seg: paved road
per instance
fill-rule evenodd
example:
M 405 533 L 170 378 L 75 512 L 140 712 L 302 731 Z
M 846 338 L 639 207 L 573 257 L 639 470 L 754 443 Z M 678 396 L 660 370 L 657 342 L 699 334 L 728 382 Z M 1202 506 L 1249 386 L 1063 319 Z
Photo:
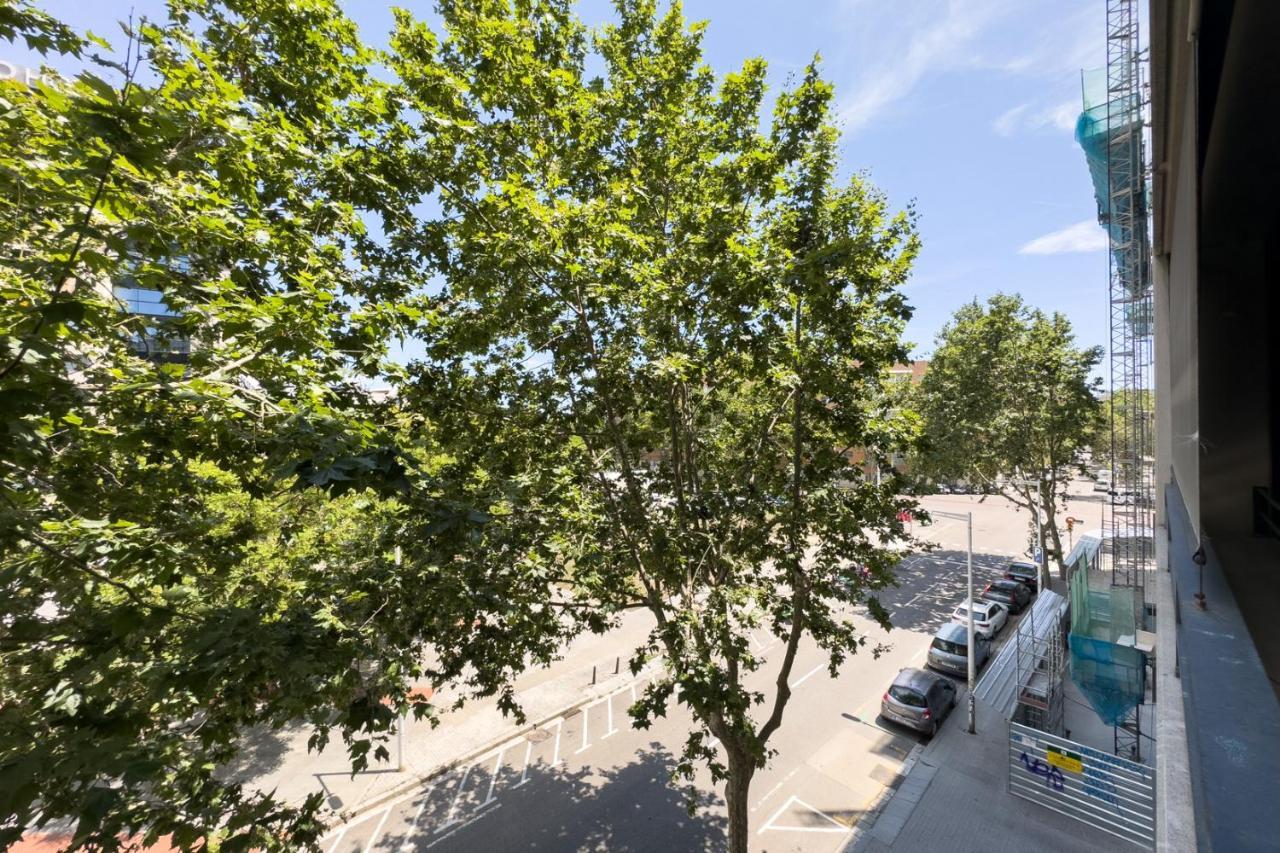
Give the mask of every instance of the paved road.
M 432 851 L 581 850 L 677 851 L 722 849 L 725 823 L 721 789 L 701 770 L 695 782 L 704 806 L 691 817 L 670 777 L 691 721 L 687 711 L 675 704 L 647 730 L 632 730 L 626 710 L 651 675 L 522 737 L 516 738 L 410 794 L 337 830 L 325 842 L 326 853 L 367 853 L 374 850 Z M 868 649 L 878 641 L 892 645 L 879 659 L 866 652 L 849 659 L 834 680 L 827 673 L 825 656 L 813 645 L 802 646 L 792 671 L 793 696 L 783 726 L 770 743 L 779 754 L 753 781 L 751 796 L 752 849 L 758 851 L 837 851 L 846 843 L 855 824 L 893 782 L 919 740 L 915 734 L 877 719 L 881 693 L 900 667 L 922 664 L 932 634 L 964 595 L 964 553 L 950 550 L 965 537 L 961 522 L 939 520 L 926 531 L 942 550 L 907 558 L 899 567 L 900 586 L 881 595 L 896 628 L 888 635 L 864 617 L 854 617 L 868 635 Z M 980 554 L 974 561 L 977 587 L 997 575 L 1009 551 Z M 982 509 L 984 521 L 1005 533 L 1000 544 L 1010 547 L 1023 534 L 1005 511 L 1003 520 L 990 508 Z M 751 685 L 771 695 L 777 660 L 773 658 L 749 678 Z M 780 653 L 780 641 L 761 633 L 753 642 L 767 658 Z M 934 508 L 965 509 L 972 498 L 949 498 Z

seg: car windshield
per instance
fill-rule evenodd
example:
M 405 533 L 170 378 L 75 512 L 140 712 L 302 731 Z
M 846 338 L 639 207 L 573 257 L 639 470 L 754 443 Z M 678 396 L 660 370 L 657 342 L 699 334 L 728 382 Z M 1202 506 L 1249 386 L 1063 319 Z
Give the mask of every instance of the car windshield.
M 932 648 L 945 653 L 959 655 L 965 655 L 967 652 L 967 647 L 962 644 L 946 640 L 939 638 L 935 638 L 932 644 Z
M 909 688 L 897 685 L 893 685 L 889 691 L 892 698 L 903 704 L 913 707 L 925 707 L 925 702 L 923 696 Z

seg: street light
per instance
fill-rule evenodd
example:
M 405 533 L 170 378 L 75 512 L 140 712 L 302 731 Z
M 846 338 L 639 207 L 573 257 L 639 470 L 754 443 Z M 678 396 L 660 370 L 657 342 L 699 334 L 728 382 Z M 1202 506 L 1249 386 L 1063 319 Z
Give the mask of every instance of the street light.
M 976 706 L 974 693 L 975 685 L 975 633 L 973 601 L 973 538 L 972 513 L 959 513 L 940 511 L 930 511 L 930 516 L 966 521 L 967 531 L 967 594 L 966 601 L 967 623 L 967 695 L 968 717 L 967 733 L 976 734 Z

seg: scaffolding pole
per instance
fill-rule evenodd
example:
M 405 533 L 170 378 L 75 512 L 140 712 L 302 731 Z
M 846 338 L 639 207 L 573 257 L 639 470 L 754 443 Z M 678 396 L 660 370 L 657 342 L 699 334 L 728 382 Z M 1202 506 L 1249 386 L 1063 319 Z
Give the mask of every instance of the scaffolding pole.
M 1103 215 L 1110 239 L 1109 276 L 1111 455 L 1114 493 L 1109 501 L 1108 523 L 1111 533 L 1111 581 L 1114 586 L 1145 588 L 1145 578 L 1151 562 L 1154 496 L 1152 369 L 1153 309 L 1149 254 L 1147 183 L 1144 153 L 1144 94 L 1137 0 L 1107 0 L 1106 128 L 1107 194 Z M 1142 626 L 1145 613 L 1134 614 Z M 1141 608 L 1145 596 L 1136 598 Z

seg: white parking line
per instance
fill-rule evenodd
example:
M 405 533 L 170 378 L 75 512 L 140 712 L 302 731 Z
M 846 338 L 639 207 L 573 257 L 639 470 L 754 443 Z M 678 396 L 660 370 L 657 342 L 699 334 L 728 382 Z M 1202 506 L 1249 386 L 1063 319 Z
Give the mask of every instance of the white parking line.
M 467 767 L 461 780 L 459 786 L 449 810 L 446 815 L 446 820 L 440 827 L 435 830 L 437 834 L 450 827 L 457 822 L 453 817 L 456 811 L 459 801 L 464 790 L 471 770 L 476 765 L 472 764 Z
M 370 853 L 391 811 L 391 807 L 389 806 L 383 811 L 381 819 L 370 838 L 364 850 L 364 853 Z
M 505 750 L 499 752 L 495 761 L 494 767 L 491 773 L 491 779 L 487 790 L 486 797 L 482 805 L 486 805 L 494 799 L 493 792 L 501 765 Z
M 789 686 L 793 689 L 796 688 L 815 674 L 825 668 L 826 664 L 819 664 L 811 670 Z
M 512 788 L 520 787 L 528 781 L 528 770 L 533 742 L 529 741 L 526 745 L 525 757 L 520 780 Z
M 583 729 L 582 730 L 582 746 L 574 752 L 577 754 L 583 752 L 588 748 L 588 713 L 591 706 L 588 706 L 583 709 L 582 714 Z
M 616 733 L 617 729 L 614 727 L 613 714 L 613 698 L 618 694 L 614 694 L 606 699 L 607 713 L 607 730 L 602 739 L 607 738 Z
M 427 803 L 429 797 L 435 786 L 429 785 L 423 796 L 422 800 L 407 830 L 406 836 L 411 837 L 416 830 L 418 822 Z M 410 853 L 417 848 L 412 842 L 407 841 L 400 847 L 401 853 Z
M 332 844 L 329 848 L 328 853 L 334 853 L 336 850 L 342 839 L 350 828 L 352 824 L 346 824 L 338 832 Z
M 561 762 L 560 755 L 561 737 L 564 719 L 560 717 L 557 721 L 553 758 L 551 764 L 552 769 Z

